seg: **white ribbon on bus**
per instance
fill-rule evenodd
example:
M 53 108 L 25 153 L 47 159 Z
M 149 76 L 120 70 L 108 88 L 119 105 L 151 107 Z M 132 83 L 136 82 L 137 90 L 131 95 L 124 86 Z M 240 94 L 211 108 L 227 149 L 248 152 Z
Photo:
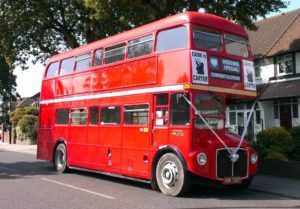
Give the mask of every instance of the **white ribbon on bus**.
M 238 160 L 239 156 L 237 153 L 241 146 L 247 131 L 251 117 L 254 111 L 255 106 L 257 101 L 255 99 L 255 102 L 253 104 L 248 117 L 245 124 L 243 132 L 241 136 L 241 138 L 237 147 L 232 149 L 232 148 L 230 149 L 226 144 L 218 135 L 213 129 L 207 122 L 200 112 L 184 94 L 183 97 L 189 105 L 193 108 L 195 112 L 200 118 L 208 128 L 216 137 L 222 144 L 226 149 L 230 155 L 230 158 L 232 162 L 236 162 Z

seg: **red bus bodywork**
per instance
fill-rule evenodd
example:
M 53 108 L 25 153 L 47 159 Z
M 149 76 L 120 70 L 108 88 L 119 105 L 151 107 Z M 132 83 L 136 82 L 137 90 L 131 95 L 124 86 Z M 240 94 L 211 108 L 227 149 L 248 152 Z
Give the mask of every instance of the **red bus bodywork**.
M 182 118 L 184 113 L 175 113 L 176 102 L 183 94 L 188 95 L 191 101 L 195 102 L 195 94 L 216 95 L 224 99 L 223 106 L 224 112 L 227 102 L 237 99 L 256 99 L 256 89 L 248 89 L 245 82 L 244 63 L 251 63 L 252 59 L 250 49 L 247 56 L 243 57 L 227 53 L 224 44 L 224 34 L 227 33 L 247 39 L 247 33 L 243 28 L 225 19 L 205 13 L 187 12 L 163 19 L 146 25 L 51 57 L 47 64 L 41 90 L 40 117 L 38 135 L 38 158 L 43 160 L 54 161 L 56 148 L 61 142 L 66 146 L 67 166 L 74 168 L 85 169 L 149 181 L 156 181 L 156 168 L 161 157 L 167 153 L 172 153 L 178 157 L 186 171 L 197 176 L 212 180 L 230 184 L 240 183 L 252 177 L 257 170 L 257 163 L 251 163 L 251 157 L 255 152 L 246 140 L 242 144 L 240 149 L 244 156 L 242 176 L 233 174 L 230 178 L 239 177 L 238 183 L 231 179 L 225 182 L 227 178 L 226 174 L 220 175 L 223 171 L 219 164 L 224 163 L 218 156 L 223 154 L 224 147 L 208 128 L 196 128 L 195 113 L 189 106 L 188 118 L 189 122 L 182 124 L 176 124 L 177 115 Z M 186 46 L 175 49 L 157 51 L 157 37 L 160 32 L 181 26 L 185 26 L 187 37 Z M 193 29 L 196 25 L 219 32 L 222 37 L 222 48 L 216 51 L 195 47 L 193 40 Z M 125 42 L 125 57 L 119 61 L 107 63 L 101 57 L 101 64 L 94 67 L 96 50 L 103 49 L 104 54 L 110 47 Z M 152 35 L 151 51 L 147 54 L 131 58 L 128 53 L 129 41 L 148 35 Z M 193 72 L 193 56 L 199 54 L 206 60 L 207 80 L 203 83 L 199 76 Z M 228 133 L 224 127 L 214 130 L 230 148 L 237 147 L 240 139 L 237 135 Z M 75 64 L 77 57 L 89 53 L 91 57 L 89 68 L 77 72 Z M 101 122 L 102 116 L 108 112 L 114 113 L 119 109 L 119 116 L 111 123 Z M 75 58 L 71 72 L 63 74 L 62 61 L 69 58 Z M 216 72 L 210 69 L 210 57 L 214 57 L 223 70 Z M 57 62 L 58 70 L 53 76 L 48 76 L 49 66 Z M 67 122 L 61 124 L 58 110 L 66 111 Z M 205 153 L 207 159 L 204 165 L 199 165 L 198 158 L 199 153 Z M 238 62 L 239 73 L 225 73 L 226 63 L 233 72 Z M 93 124 L 91 115 L 93 111 L 97 122 Z M 135 122 L 136 117 L 147 122 Z M 225 121 L 225 112 L 219 121 Z M 164 115 L 160 114 L 159 109 L 164 110 Z

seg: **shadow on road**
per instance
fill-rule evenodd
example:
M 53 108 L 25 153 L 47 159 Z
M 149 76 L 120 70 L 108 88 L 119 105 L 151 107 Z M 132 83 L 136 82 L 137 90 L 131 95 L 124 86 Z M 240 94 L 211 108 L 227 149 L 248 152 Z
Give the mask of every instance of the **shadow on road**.
M 187 199 L 205 199 L 234 200 L 283 200 L 292 199 L 294 198 L 289 198 L 279 195 L 270 194 L 261 192 L 253 191 L 249 189 L 241 190 L 236 190 L 230 189 L 224 186 L 198 182 L 199 183 L 192 183 L 190 188 L 188 192 L 184 196 L 180 197 L 169 197 L 157 192 L 157 194 L 165 198 L 173 198 L 174 200 Z M 109 181 L 115 186 L 114 184 L 126 185 L 126 186 L 138 188 L 143 190 L 147 190 L 152 191 L 150 184 L 138 182 L 131 180 L 108 176 L 101 174 L 89 173 L 89 172 L 73 170 L 72 173 L 78 175 L 98 179 L 102 181 Z
M 0 180 L 3 179 L 18 179 L 29 178 L 33 176 L 40 175 L 51 175 L 55 174 L 55 173 L 52 168 L 50 163 L 45 162 L 41 161 L 38 161 L 34 162 L 21 162 L 5 163 L 1 163 L 0 161 Z

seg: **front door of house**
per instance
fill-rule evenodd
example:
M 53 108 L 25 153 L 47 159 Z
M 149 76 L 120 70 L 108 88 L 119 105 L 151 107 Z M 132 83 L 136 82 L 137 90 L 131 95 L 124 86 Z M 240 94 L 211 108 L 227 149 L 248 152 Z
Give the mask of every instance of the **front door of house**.
M 292 121 L 291 108 L 290 104 L 282 104 L 284 105 L 280 105 L 280 126 L 286 128 L 284 129 L 290 130 L 292 127 Z

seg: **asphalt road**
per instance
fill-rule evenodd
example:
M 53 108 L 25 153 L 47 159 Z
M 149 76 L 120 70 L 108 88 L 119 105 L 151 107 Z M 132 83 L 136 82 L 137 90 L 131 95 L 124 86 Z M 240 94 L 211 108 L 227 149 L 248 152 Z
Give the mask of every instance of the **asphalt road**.
M 246 190 L 241 192 L 231 191 L 225 188 L 208 185 L 193 185 L 190 192 L 184 197 L 179 198 L 169 197 L 157 192 L 151 190 L 150 185 L 125 180 L 106 176 L 76 171 L 66 174 L 59 175 L 55 174 L 50 163 L 36 160 L 34 155 L 0 150 L 0 209 L 73 209 L 120 208 L 124 209 L 149 208 L 184 208 L 188 209 L 201 208 L 269 208 L 300 208 L 300 200 L 250 190 Z

